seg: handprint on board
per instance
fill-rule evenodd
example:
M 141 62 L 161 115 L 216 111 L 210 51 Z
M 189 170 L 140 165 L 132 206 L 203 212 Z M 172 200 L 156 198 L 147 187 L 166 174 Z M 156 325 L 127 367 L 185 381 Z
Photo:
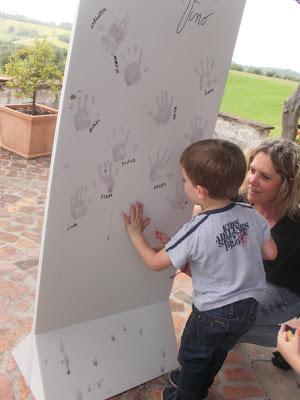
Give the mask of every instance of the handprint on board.
M 153 182 L 163 178 L 162 170 L 163 171 L 164 170 L 173 154 L 168 154 L 168 150 L 166 149 L 161 153 L 160 149 L 159 151 L 158 151 L 153 161 L 149 155 L 150 173 L 150 180 Z
M 124 160 L 127 156 L 126 148 L 130 132 L 130 130 L 128 130 L 125 134 L 124 129 L 124 128 L 122 125 L 121 130 L 121 135 L 117 135 L 115 129 L 113 130 L 113 134 L 110 138 L 106 138 L 107 143 L 111 149 L 112 153 L 112 157 L 115 162 Z
M 169 100 L 169 96 L 167 91 L 163 91 L 158 95 L 156 96 L 157 110 L 155 115 L 151 110 L 148 114 L 149 115 L 153 118 L 157 125 L 159 125 L 163 124 L 163 125 L 167 124 L 171 117 L 172 111 L 172 107 L 174 99 L 173 96 Z
M 186 138 L 192 143 L 199 141 L 202 139 L 205 133 L 207 127 L 208 121 L 208 120 L 202 123 L 202 117 L 200 116 L 194 116 L 196 117 L 192 120 L 191 121 L 191 133 L 190 135 L 186 134 L 185 135 Z
M 176 184 L 175 188 L 175 192 L 171 198 L 169 197 L 167 197 L 167 199 L 172 209 L 179 210 L 181 209 L 182 210 L 188 202 L 185 195 L 182 181 L 179 179 L 178 178 Z
M 201 91 L 205 89 L 209 89 L 213 87 L 211 86 L 219 80 L 216 78 L 212 78 L 214 66 L 214 60 L 210 61 L 208 57 L 207 56 L 206 62 L 205 66 L 203 60 L 204 59 L 200 59 L 200 69 L 196 68 L 195 69 L 195 70 L 197 74 L 200 78 L 199 83 L 199 87 Z
M 125 83 L 129 86 L 133 85 L 137 83 L 141 80 L 142 75 L 141 70 L 141 66 L 143 54 L 143 48 L 138 51 L 138 47 L 136 44 L 133 51 L 133 55 L 132 56 L 132 52 L 130 48 L 129 47 L 127 53 L 126 57 L 123 53 L 122 58 L 133 58 L 133 61 L 129 62 L 125 67 L 124 69 L 124 73 Z M 147 66 L 142 72 L 146 72 L 149 68 Z
M 113 23 L 110 27 L 107 32 L 104 32 L 104 28 L 105 27 L 100 27 L 99 30 L 100 31 L 105 33 L 104 34 L 101 39 L 102 44 L 107 52 L 115 54 L 121 44 L 124 40 L 126 33 L 126 29 L 128 25 L 129 21 L 129 17 L 125 17 L 118 23 Z
M 85 185 L 80 185 L 76 190 L 75 194 L 71 196 L 71 207 L 70 209 L 72 218 L 75 220 L 82 217 L 87 214 L 88 209 L 87 204 L 87 195 L 88 189 Z
M 75 111 L 73 118 L 74 125 L 76 130 L 81 130 L 86 128 L 90 126 L 92 122 L 90 115 L 91 109 L 95 102 L 95 96 L 90 97 L 88 94 L 84 94 L 81 90 L 78 90 L 77 95 L 73 93 L 70 97 L 71 101 L 70 105 L 70 109 L 74 110 L 74 103 L 76 99 L 77 108 Z
M 98 170 L 100 180 L 105 184 L 107 189 L 108 193 L 112 193 L 115 183 L 115 179 L 118 172 L 118 170 L 114 168 L 114 165 L 112 161 L 107 160 L 99 165 Z

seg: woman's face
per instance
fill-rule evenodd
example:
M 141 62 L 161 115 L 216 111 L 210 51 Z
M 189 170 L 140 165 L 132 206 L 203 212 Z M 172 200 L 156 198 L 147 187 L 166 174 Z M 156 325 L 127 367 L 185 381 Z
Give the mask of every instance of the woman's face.
M 282 183 L 282 179 L 280 175 L 275 171 L 272 161 L 269 155 L 262 152 L 259 152 L 254 158 L 250 166 L 249 170 L 247 174 L 248 186 L 248 191 L 247 193 L 249 202 L 257 205 L 272 206 L 277 196 L 280 189 Z

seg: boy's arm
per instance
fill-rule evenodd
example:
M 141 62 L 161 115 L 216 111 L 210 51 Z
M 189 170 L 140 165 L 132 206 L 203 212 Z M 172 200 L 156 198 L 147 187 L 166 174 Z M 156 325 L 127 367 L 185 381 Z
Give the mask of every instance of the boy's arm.
M 277 256 L 278 250 L 277 252 L 277 247 L 275 242 L 271 237 L 270 239 L 264 242 L 262 248 L 262 255 L 263 259 L 268 260 L 274 260 Z
M 163 249 L 158 252 L 151 248 L 145 239 L 143 234 L 143 230 L 149 225 L 151 219 L 144 219 L 143 212 L 143 205 L 140 203 L 136 203 L 131 205 L 129 215 L 123 213 L 123 217 L 125 224 L 127 232 L 135 248 L 138 253 L 142 258 L 146 265 L 151 269 L 155 271 L 159 271 L 165 269 L 171 265 L 171 261 L 167 254 L 165 249 Z

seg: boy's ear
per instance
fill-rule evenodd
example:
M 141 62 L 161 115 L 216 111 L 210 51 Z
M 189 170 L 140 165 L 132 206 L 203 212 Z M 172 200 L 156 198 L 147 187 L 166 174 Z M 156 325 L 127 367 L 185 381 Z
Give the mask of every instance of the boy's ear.
M 209 196 L 209 192 L 208 192 L 207 188 L 206 188 L 203 186 L 197 185 L 196 187 L 199 195 L 202 199 L 207 197 Z

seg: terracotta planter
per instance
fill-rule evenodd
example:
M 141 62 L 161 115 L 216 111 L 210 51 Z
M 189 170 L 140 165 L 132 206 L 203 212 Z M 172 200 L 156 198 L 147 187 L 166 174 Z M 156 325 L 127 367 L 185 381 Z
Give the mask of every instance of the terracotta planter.
M 57 110 L 52 108 L 37 104 L 38 107 L 51 112 L 49 115 L 39 115 L 31 116 L 18 111 L 17 110 L 20 105 L 14 104 L 9 105 L 0 106 L 0 124 L 1 146 L 5 149 L 13 152 L 23 157 L 28 159 L 51 154 L 57 118 Z M 31 105 L 22 105 L 22 107 L 31 108 Z

